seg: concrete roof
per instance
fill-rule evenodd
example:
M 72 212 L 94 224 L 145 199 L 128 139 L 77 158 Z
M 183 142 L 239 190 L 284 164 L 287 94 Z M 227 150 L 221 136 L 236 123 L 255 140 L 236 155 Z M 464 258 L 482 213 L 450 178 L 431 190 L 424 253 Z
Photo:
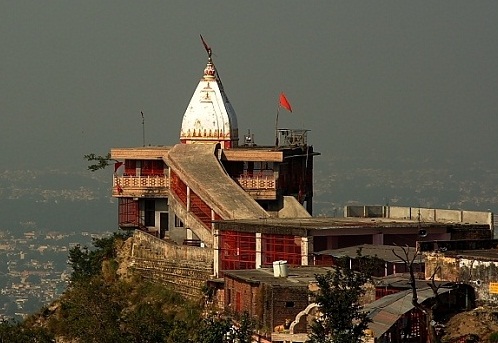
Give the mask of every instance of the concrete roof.
M 299 266 L 297 267 L 288 267 L 288 277 L 275 277 L 272 268 L 265 268 L 245 270 L 236 270 L 224 271 L 225 276 L 246 282 L 259 284 L 262 283 L 285 287 L 307 287 L 310 282 L 316 282 L 315 274 L 324 274 L 329 271 L 333 271 L 334 269 L 330 267 L 306 266 Z
M 319 255 L 329 255 L 335 257 L 347 257 L 354 258 L 358 257 L 357 251 L 361 248 L 361 256 L 375 256 L 387 262 L 396 263 L 400 263 L 405 261 L 398 258 L 393 252 L 394 251 L 400 256 L 404 257 L 405 255 L 402 247 L 393 245 L 380 245 L 365 244 L 339 249 L 333 249 L 321 251 L 314 254 Z M 410 247 L 408 250 L 408 257 L 411 262 L 415 254 L 415 247 Z M 418 257 L 415 262 L 423 263 L 424 259 L 423 255 L 420 255 L 420 260 Z
M 245 232 L 280 233 L 291 234 L 297 236 L 313 236 L 328 235 L 332 233 L 336 235 L 390 233 L 399 234 L 399 229 L 404 229 L 403 233 L 410 234 L 418 234 L 419 228 L 424 228 L 429 229 L 431 233 L 446 233 L 450 229 L 458 227 L 466 227 L 471 228 L 475 225 L 457 223 L 453 224 L 436 222 L 427 222 L 421 223 L 416 220 L 380 218 L 368 218 L 350 217 L 346 218 L 338 217 L 318 217 L 296 218 L 272 218 L 261 219 L 243 219 L 220 221 L 215 221 L 217 228 L 221 230 L 233 230 Z
M 169 151 L 172 147 L 168 146 L 148 146 L 144 147 L 140 147 L 118 148 L 111 148 L 111 158 L 118 160 L 129 159 L 135 159 L 158 160 L 162 160 L 167 155 Z
M 373 277 L 375 286 L 377 289 L 382 287 L 411 289 L 409 282 L 410 277 L 409 273 L 398 273 L 390 275 L 381 277 Z M 419 279 L 415 279 L 415 284 L 417 289 L 422 289 L 427 287 L 431 280 Z M 443 281 L 434 280 L 436 286 L 443 287 L 442 285 L 450 285 L 453 283 L 450 281 Z

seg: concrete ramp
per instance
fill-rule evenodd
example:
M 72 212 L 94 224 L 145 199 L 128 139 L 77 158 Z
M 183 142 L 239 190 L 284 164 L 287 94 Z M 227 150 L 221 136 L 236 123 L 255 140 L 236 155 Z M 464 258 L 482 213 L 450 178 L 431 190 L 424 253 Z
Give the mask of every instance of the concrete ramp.
M 283 207 L 278 213 L 278 218 L 301 218 L 312 217 L 306 210 L 298 201 L 297 199 L 292 196 L 283 196 Z
M 172 171 L 177 174 L 184 183 L 218 214 L 224 219 L 245 219 L 268 218 L 269 214 L 249 195 L 233 180 L 227 174 L 216 156 L 216 144 L 176 144 L 169 152 L 165 159 Z

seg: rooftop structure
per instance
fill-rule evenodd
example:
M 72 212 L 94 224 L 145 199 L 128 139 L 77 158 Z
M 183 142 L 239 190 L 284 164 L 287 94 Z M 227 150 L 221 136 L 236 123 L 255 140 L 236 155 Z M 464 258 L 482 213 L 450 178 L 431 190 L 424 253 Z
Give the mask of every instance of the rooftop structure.
M 178 144 L 167 146 L 124 147 L 111 149 L 111 158 L 120 162 L 115 167 L 112 195 L 118 199 L 118 222 L 121 229 L 141 230 L 165 242 L 179 246 L 194 246 L 207 249 L 212 255 L 214 277 L 221 276 L 223 270 L 263 268 L 278 260 L 286 260 L 292 266 L 316 264 L 317 252 L 363 244 L 391 244 L 415 246 L 417 240 L 462 238 L 471 233 L 480 238 L 490 238 L 492 234 L 487 216 L 481 213 L 414 208 L 365 206 L 347 207 L 345 218 L 312 217 L 313 205 L 313 159 L 318 154 L 308 142 L 308 129 L 275 128 L 276 144 L 257 145 L 250 131 L 240 144 L 236 115 L 221 81 L 213 60 L 211 50 L 203 40 L 208 56 L 207 63 L 183 117 Z M 290 109 L 288 102 L 284 108 Z

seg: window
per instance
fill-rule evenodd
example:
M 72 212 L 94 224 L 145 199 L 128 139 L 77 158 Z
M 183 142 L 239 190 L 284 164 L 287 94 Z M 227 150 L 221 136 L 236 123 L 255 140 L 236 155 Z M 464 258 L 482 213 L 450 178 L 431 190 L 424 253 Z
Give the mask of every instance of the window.
M 184 225 L 181 219 L 175 215 L 175 227 L 183 227 Z
M 151 199 L 147 199 L 146 201 L 145 199 L 144 218 L 144 222 L 145 226 L 155 226 L 155 200 Z

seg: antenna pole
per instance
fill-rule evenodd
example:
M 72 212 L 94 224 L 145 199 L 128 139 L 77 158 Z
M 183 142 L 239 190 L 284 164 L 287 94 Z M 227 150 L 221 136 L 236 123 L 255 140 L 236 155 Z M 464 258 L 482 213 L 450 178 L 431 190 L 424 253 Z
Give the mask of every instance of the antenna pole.
M 279 143 L 278 134 L 278 126 L 279 110 L 279 106 L 277 106 L 276 118 L 275 123 L 275 148 L 278 148 Z
M 145 124 L 143 111 L 141 111 L 142 121 L 142 126 L 143 142 L 143 147 L 145 147 Z

